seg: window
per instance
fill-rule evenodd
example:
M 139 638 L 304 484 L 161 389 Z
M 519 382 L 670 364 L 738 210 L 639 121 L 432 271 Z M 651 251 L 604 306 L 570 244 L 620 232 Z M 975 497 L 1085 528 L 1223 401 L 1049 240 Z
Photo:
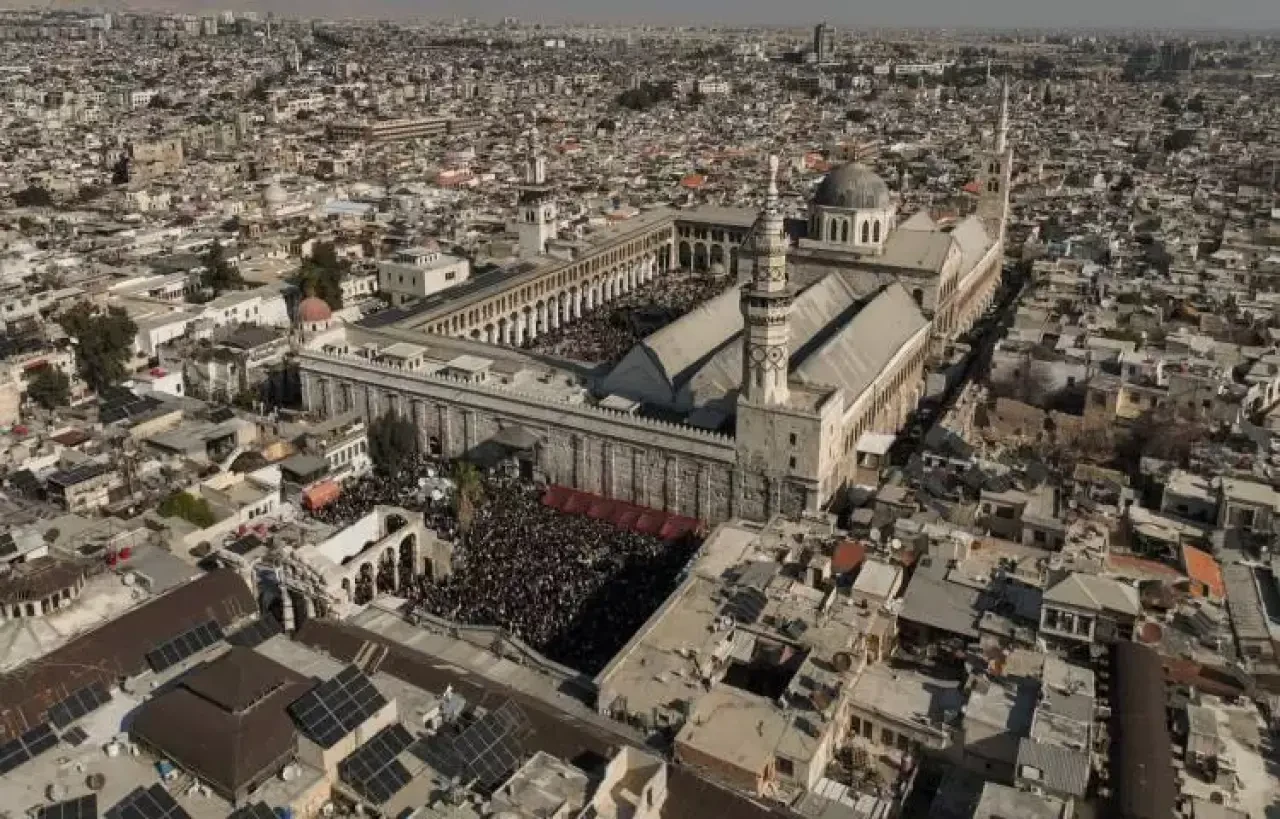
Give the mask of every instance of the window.
M 450 280 L 454 280 L 456 276 L 456 271 L 448 271 L 445 276 L 445 280 L 449 281 Z
M 870 240 L 870 222 L 863 222 L 861 229 L 861 243 L 868 243 Z
M 795 446 L 797 442 L 797 436 L 794 432 L 789 434 L 789 442 L 791 446 Z
M 793 456 L 789 458 L 789 466 L 791 469 L 795 469 L 797 464 L 797 459 Z
M 794 764 L 791 760 L 784 757 L 779 756 L 775 758 L 775 767 L 779 775 L 791 778 L 794 774 Z
M 889 729 L 885 728 L 881 730 L 881 744 L 885 746 L 891 747 L 893 746 L 895 737 L 894 732 Z
M 896 744 L 897 749 L 904 753 L 909 752 L 910 748 L 909 749 L 910 739 L 904 734 L 898 734 Z

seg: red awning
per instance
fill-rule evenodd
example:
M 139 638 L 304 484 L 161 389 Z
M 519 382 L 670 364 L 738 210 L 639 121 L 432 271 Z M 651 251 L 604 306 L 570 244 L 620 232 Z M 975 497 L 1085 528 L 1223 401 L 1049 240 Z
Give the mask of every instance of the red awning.
M 541 500 L 544 505 L 568 514 L 585 516 L 598 520 L 607 521 L 620 529 L 659 537 L 663 539 L 674 539 L 699 529 L 702 523 L 696 518 L 668 513 L 560 486 L 550 486 L 545 491 Z

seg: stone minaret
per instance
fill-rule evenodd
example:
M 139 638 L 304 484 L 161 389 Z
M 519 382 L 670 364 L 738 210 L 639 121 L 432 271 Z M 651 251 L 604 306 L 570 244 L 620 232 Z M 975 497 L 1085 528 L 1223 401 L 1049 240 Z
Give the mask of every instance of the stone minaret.
M 522 256 L 536 256 L 545 253 L 547 242 L 556 237 L 556 226 L 557 212 L 552 189 L 546 182 L 546 161 L 540 152 L 535 128 L 530 139 L 529 155 L 526 161 L 524 184 L 520 186 L 518 201 L 519 217 L 519 239 Z
M 981 176 L 982 188 L 978 205 L 978 215 L 983 219 L 989 235 L 1000 240 L 1003 236 L 1008 207 L 1013 155 L 1008 143 L 1009 99 L 1009 89 L 1007 80 L 1002 83 L 1000 113 L 992 148 L 985 158 Z
M 789 317 L 793 294 L 789 284 L 786 263 L 787 240 L 784 231 L 784 221 L 779 204 L 776 179 L 778 164 L 777 156 L 771 156 L 768 192 L 764 210 L 757 223 L 755 241 L 757 250 L 753 278 L 742 294 L 741 307 L 744 319 L 742 401 L 758 406 L 782 406 L 789 402 Z

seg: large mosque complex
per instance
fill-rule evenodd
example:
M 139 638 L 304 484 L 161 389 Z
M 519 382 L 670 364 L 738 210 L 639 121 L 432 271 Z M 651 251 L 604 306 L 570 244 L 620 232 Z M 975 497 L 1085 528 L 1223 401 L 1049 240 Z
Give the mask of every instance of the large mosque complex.
M 736 517 L 757 519 L 825 510 L 900 428 L 922 394 L 925 363 L 930 354 L 969 328 L 990 302 L 1000 280 L 1012 165 L 1006 93 L 993 142 L 983 156 L 977 210 L 965 218 L 936 224 L 925 211 L 903 217 L 884 182 L 862 165 L 833 168 L 817 189 L 804 218 L 786 219 L 778 200 L 775 159 L 771 159 L 766 204 L 759 214 L 720 208 L 648 210 L 575 244 L 555 239 L 555 210 L 540 158 L 532 157 L 520 195 L 520 242 L 528 260 L 494 274 L 480 275 L 369 326 L 332 322 L 323 303 L 309 298 L 298 307 L 307 334 L 298 356 L 305 408 L 321 418 L 355 411 L 369 419 L 393 411 L 414 421 L 424 450 L 448 457 L 515 456 L 525 470 L 555 485 L 714 523 Z M 593 367 L 522 350 L 521 345 L 659 277 L 694 257 L 723 261 L 737 279 L 726 291 L 644 339 L 614 365 Z

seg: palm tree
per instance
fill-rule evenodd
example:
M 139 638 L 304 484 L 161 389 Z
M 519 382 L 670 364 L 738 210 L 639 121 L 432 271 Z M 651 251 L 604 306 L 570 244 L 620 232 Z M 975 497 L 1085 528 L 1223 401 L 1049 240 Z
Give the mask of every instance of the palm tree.
M 483 485 L 479 471 L 472 463 L 458 460 L 453 471 L 453 479 L 455 486 L 455 512 L 458 518 L 460 529 L 465 533 L 470 529 L 476 510 L 483 498 Z

